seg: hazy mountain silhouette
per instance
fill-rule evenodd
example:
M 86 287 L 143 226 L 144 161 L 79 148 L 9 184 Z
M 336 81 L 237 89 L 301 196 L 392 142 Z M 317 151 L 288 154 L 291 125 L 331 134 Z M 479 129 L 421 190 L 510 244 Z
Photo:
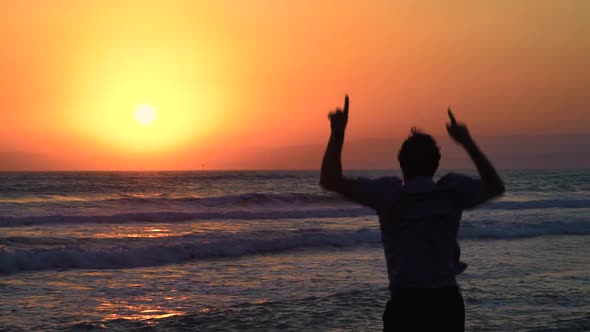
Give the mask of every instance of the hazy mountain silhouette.
M 60 165 L 58 160 L 47 155 L 38 153 L 22 152 L 0 152 L 0 170 L 20 170 L 27 171 L 40 170 L 62 168 L 67 168 L 67 165 Z
M 173 158 L 167 158 L 166 154 L 149 156 L 141 160 L 132 156 L 121 156 L 120 160 L 125 161 L 128 169 L 146 165 L 151 169 L 243 169 L 247 170 L 258 169 L 306 169 L 319 170 L 326 143 L 315 144 L 269 148 L 233 148 L 223 152 L 202 150 L 175 152 Z M 478 143 L 498 168 L 590 168 L 590 135 L 528 136 L 476 137 Z M 347 141 L 344 147 L 343 160 L 346 169 L 398 169 L 397 153 L 404 137 L 387 139 L 364 139 Z M 103 169 L 103 164 L 93 164 L 92 159 L 80 161 L 58 158 L 44 154 L 21 152 L 0 152 L 0 170 L 48 170 Z M 442 157 L 441 168 L 471 168 L 472 164 L 466 154 L 446 136 L 436 138 L 441 148 Z
M 499 168 L 590 168 L 590 135 L 561 135 L 536 137 L 526 136 L 486 137 L 477 137 L 477 142 Z M 272 149 L 252 149 L 250 154 L 228 162 L 227 168 L 238 169 L 318 169 L 325 149 L 325 144 L 314 144 Z M 379 169 L 398 168 L 397 155 L 400 146 L 405 138 L 393 139 L 367 139 L 347 141 L 343 151 L 343 163 L 347 169 Z M 442 152 L 441 168 L 471 168 L 472 164 L 465 153 L 453 142 L 447 137 L 436 137 Z

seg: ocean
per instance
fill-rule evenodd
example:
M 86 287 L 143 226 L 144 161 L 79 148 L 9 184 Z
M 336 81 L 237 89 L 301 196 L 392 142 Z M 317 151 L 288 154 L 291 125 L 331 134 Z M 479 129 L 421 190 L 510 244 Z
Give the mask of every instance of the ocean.
M 318 171 L 199 171 L 187 172 L 0 172 L 0 331 L 380 331 L 381 316 L 388 297 L 386 272 L 376 215 L 370 210 L 348 202 L 318 187 Z M 466 328 L 470 331 L 590 331 L 590 170 L 502 170 L 507 189 L 505 197 L 464 213 L 460 231 L 463 261 L 470 265 L 458 278 L 466 304 Z M 373 177 L 400 174 L 393 171 L 353 171 L 346 175 Z

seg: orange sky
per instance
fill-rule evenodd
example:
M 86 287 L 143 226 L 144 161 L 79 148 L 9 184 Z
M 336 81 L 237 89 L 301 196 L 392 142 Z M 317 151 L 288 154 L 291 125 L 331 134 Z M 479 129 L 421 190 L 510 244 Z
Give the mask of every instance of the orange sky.
M 283 1 L 239 0 L 159 1 L 68 1 L 0 1 L 0 152 L 34 153 L 55 160 L 51 165 L 38 164 L 36 168 L 79 169 L 190 169 L 235 167 L 237 161 L 255 149 L 325 142 L 330 131 L 325 113 L 341 103 L 345 92 L 352 96 L 348 139 L 404 137 L 414 124 L 436 135 L 444 135 L 445 107 L 452 106 L 460 119 L 467 121 L 475 136 L 492 135 L 590 133 L 590 1 L 448 1 Z M 157 110 L 157 119 L 150 125 L 140 125 L 134 118 L 134 110 L 145 103 Z M 264 158 L 253 164 L 265 169 Z

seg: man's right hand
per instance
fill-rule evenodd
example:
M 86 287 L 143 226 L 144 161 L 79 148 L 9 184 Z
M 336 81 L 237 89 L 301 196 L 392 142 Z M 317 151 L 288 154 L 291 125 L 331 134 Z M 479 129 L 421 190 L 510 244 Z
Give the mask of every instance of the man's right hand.
M 447 129 L 450 135 L 455 141 L 463 146 L 471 158 L 475 165 L 486 190 L 486 195 L 485 199 L 489 199 L 500 196 L 504 193 L 505 189 L 504 183 L 491 163 L 481 151 L 472 139 L 466 126 L 457 122 L 449 107 L 448 112 L 450 120 L 450 124 L 447 124 Z
M 332 133 L 338 133 L 343 134 L 345 130 L 347 123 L 348 119 L 349 99 L 348 95 L 345 95 L 344 109 L 338 109 L 334 112 L 329 113 L 328 116 L 330 120 Z
M 450 119 L 450 123 L 446 126 L 449 134 L 456 142 L 464 146 L 472 142 L 472 139 L 466 125 L 461 123 L 457 123 L 457 122 L 450 108 L 449 107 L 448 114 Z

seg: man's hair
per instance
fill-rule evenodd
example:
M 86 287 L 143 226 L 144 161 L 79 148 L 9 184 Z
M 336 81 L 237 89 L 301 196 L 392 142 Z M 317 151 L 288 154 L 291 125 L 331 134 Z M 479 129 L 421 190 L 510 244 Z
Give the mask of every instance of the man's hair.
M 420 131 L 416 128 L 412 128 L 410 136 L 404 141 L 398 154 L 398 159 L 405 178 L 408 178 L 418 176 L 433 176 L 438 167 L 441 155 L 437 144 L 433 137 Z

